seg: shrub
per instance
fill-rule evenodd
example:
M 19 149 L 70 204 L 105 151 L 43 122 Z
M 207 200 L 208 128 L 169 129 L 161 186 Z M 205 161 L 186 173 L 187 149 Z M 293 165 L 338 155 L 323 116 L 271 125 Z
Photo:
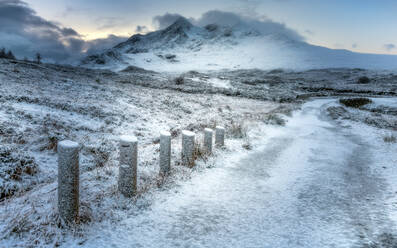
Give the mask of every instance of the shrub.
M 200 144 L 196 143 L 195 144 L 193 158 L 192 164 L 193 163 L 195 163 L 193 162 L 199 159 L 206 161 L 207 161 L 208 157 L 208 153 L 206 151 Z
M 364 76 L 359 78 L 358 79 L 357 83 L 362 84 L 366 84 L 370 82 L 370 79 L 368 77 Z
M 180 76 L 174 79 L 174 80 L 176 84 L 176 85 L 180 85 L 184 84 L 184 77 L 182 76 Z
M 231 137 L 236 138 L 243 138 L 247 137 L 247 128 L 241 123 L 235 123 L 233 121 L 229 130 L 229 133 Z
M 265 116 L 263 120 L 265 124 L 276 125 L 283 126 L 287 123 L 286 122 L 282 117 L 277 114 L 275 114 L 271 113 L 271 114 Z
M 252 150 L 252 146 L 250 140 L 248 136 L 246 136 L 245 139 L 244 143 L 242 145 L 243 148 L 247 150 Z
M 105 144 L 101 144 L 100 146 L 96 147 L 92 147 L 89 149 L 92 154 L 94 157 L 94 162 L 96 167 L 101 167 L 105 166 L 108 161 L 110 157 L 110 153 L 109 148 L 107 148 Z
M 391 134 L 391 135 L 384 136 L 383 140 L 385 141 L 383 142 L 390 143 L 396 143 L 397 140 L 395 136 Z
M 282 73 L 285 71 L 282 69 L 275 69 L 271 70 L 267 73 L 270 74 L 277 74 Z
M 368 98 L 348 98 L 344 99 L 340 99 L 339 102 L 344 105 L 348 107 L 359 108 L 367 104 L 372 103 L 372 100 Z
M 38 166 L 33 158 L 12 150 L 10 148 L 2 147 L 0 146 L 0 200 L 5 197 L 11 196 L 17 192 L 21 190 L 26 190 L 30 187 L 28 181 L 31 180 L 38 170 Z

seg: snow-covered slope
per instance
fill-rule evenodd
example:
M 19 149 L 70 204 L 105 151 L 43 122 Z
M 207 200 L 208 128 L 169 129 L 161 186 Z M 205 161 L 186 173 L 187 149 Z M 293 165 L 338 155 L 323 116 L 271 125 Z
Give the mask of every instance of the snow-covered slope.
M 338 67 L 376 69 L 397 69 L 397 56 L 387 55 L 360 54 L 345 50 L 335 50 L 311 45 L 305 42 L 295 40 L 279 34 L 263 34 L 254 28 L 241 24 L 233 26 L 223 26 L 215 24 L 211 24 L 204 27 L 193 26 L 187 19 L 181 17 L 174 23 L 165 29 L 143 35 L 139 34 L 133 36 L 126 41 L 103 53 L 87 57 L 82 62 L 82 66 L 120 70 L 127 66 L 132 65 L 155 71 L 171 71 L 237 69 L 249 69 L 253 68 L 264 69 L 284 68 L 298 70 Z

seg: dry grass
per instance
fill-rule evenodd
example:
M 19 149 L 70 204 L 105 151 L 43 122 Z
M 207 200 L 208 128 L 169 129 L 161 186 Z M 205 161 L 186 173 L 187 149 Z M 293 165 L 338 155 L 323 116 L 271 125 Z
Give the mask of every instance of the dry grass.
M 247 150 L 252 150 L 252 145 L 250 141 L 249 136 L 246 136 L 244 139 L 244 143 L 242 145 L 243 148 Z
M 362 84 L 366 84 L 370 83 L 371 80 L 367 77 L 365 76 L 361 76 L 363 77 L 358 78 L 357 83 Z
M 383 137 L 384 142 L 389 143 L 396 143 L 397 141 L 397 139 L 394 135 L 390 134 L 391 135 L 387 135 Z
M 195 145 L 193 159 L 195 161 L 200 159 L 206 162 L 208 159 L 209 154 L 208 153 L 203 146 L 197 143 Z
M 340 99 L 339 102 L 344 105 L 348 107 L 356 108 L 360 108 L 360 107 L 373 102 L 372 101 L 372 100 L 368 98 L 347 98 L 343 99 Z
M 266 124 L 282 126 L 285 126 L 286 122 L 280 115 L 274 113 L 270 113 L 272 114 L 265 115 L 263 119 L 263 122 Z
M 184 83 L 184 77 L 182 76 L 180 76 L 176 78 L 175 77 L 174 81 L 176 85 L 183 85 Z
M 242 122 L 236 123 L 237 122 L 232 122 L 230 128 L 227 130 L 230 137 L 239 139 L 247 137 L 247 131 L 248 131 L 246 126 Z

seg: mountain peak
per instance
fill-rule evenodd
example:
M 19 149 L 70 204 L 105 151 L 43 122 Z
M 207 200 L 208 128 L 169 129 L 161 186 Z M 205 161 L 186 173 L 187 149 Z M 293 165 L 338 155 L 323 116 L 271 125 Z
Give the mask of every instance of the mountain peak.
M 185 18 L 181 16 L 172 24 L 168 27 L 167 26 L 166 30 L 173 29 L 177 29 L 188 30 L 194 26 Z

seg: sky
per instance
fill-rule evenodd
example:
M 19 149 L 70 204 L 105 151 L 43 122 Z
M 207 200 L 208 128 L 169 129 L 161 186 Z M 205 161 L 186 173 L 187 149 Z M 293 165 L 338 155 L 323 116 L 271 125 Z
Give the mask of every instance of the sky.
M 22 52 L 22 47 L 27 47 L 27 41 L 21 44 L 20 37 L 31 39 L 43 39 L 43 27 L 32 26 L 28 17 L 22 20 L 25 24 L 19 25 L 17 20 L 12 20 L 16 27 L 22 28 L 17 34 L 18 38 L 10 35 L 11 31 L 10 25 L 6 26 L 7 20 L 2 13 L 2 7 L 12 4 L 24 7 L 28 15 L 37 17 L 55 27 L 44 26 L 58 35 L 58 44 L 52 44 L 55 52 L 58 46 L 62 46 L 65 54 L 59 53 L 59 58 L 66 57 L 75 50 L 94 51 L 118 42 L 138 32 L 144 32 L 153 31 L 159 28 L 156 18 L 167 13 L 177 14 L 190 18 L 198 19 L 205 13 L 212 10 L 218 10 L 226 12 L 232 12 L 242 16 L 260 20 L 270 20 L 275 23 L 283 24 L 303 37 L 305 41 L 311 44 L 337 49 L 347 49 L 355 52 L 385 54 L 397 54 L 397 1 L 393 0 L 203 0 L 199 1 L 185 0 L 91 0 L 0 0 L 0 34 L 7 33 L 4 43 L 18 41 Z M 13 13 L 9 10 L 4 10 L 3 13 Z M 33 34 L 37 29 L 40 35 Z M 0 35 L 0 46 L 3 40 Z M 15 18 L 15 14 L 8 18 Z

